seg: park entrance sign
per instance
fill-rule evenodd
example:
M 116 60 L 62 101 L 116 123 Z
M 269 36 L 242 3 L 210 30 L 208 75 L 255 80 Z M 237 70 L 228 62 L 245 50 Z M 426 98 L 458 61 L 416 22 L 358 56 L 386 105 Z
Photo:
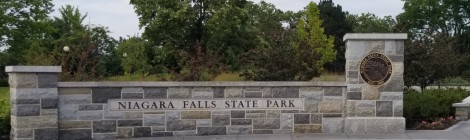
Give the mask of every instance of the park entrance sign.
M 346 81 L 342 82 L 60 82 L 57 77 L 62 68 L 58 66 L 8 66 L 5 71 L 9 73 L 9 80 L 11 95 L 11 139 L 45 139 L 49 140 L 60 139 L 68 140 L 81 139 L 110 139 L 173 136 L 208 135 L 259 134 L 302 133 L 388 134 L 397 134 L 404 133 L 406 123 L 403 117 L 403 58 L 405 34 L 348 34 L 343 38 L 346 42 Z

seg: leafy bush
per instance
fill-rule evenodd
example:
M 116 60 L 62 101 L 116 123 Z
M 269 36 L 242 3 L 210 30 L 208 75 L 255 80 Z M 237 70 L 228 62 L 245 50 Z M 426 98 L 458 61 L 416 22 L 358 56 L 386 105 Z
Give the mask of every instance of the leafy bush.
M 462 100 L 470 95 L 470 93 L 462 89 L 433 89 L 431 90 L 426 90 L 422 93 L 415 90 L 406 90 L 404 97 L 404 116 L 406 119 L 406 123 L 407 128 L 412 128 L 416 126 L 423 121 L 429 122 L 436 120 L 440 118 L 446 118 L 450 116 L 455 116 L 455 108 L 451 107 L 453 103 L 461 102 Z
M 10 104 L 8 99 L 4 99 L 0 98 L 0 139 L 3 139 L 4 137 L 8 137 L 10 130 Z

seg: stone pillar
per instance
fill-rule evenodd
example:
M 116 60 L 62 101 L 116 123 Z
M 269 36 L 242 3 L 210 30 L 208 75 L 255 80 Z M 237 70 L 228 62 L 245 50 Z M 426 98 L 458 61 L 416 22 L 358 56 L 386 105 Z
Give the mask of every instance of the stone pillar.
M 347 90 L 345 129 L 345 134 L 399 134 L 405 132 L 405 120 L 403 116 L 403 94 L 404 82 L 403 78 L 404 66 L 403 62 L 404 58 L 404 42 L 407 38 L 407 34 L 346 34 L 343 39 L 346 43 L 346 76 Z
M 58 104 L 58 90 L 57 86 L 58 80 L 58 73 L 62 71 L 60 66 L 8 66 L 4 69 L 9 75 L 10 92 L 11 118 L 11 128 L 10 139 L 14 140 L 19 139 L 50 140 L 58 140 L 58 112 L 57 108 Z

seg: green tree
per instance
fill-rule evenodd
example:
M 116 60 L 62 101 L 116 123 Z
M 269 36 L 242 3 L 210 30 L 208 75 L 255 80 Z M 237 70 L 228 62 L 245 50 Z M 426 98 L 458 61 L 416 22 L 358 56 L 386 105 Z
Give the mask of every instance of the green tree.
M 323 27 L 327 36 L 334 36 L 334 48 L 336 51 L 336 57 L 335 61 L 327 64 L 326 67 L 329 71 L 339 72 L 343 72 L 345 68 L 345 44 L 342 39 L 345 34 L 353 32 L 352 26 L 346 19 L 346 13 L 342 11 L 342 7 L 339 5 L 335 5 L 332 0 L 321 0 L 318 6 L 320 13 L 320 17 L 323 21 L 322 27 Z
M 390 16 L 386 16 L 382 18 L 379 17 L 374 14 L 370 13 L 363 13 L 360 15 L 347 14 L 347 18 L 348 22 L 352 25 L 353 29 L 354 32 L 359 33 L 391 33 L 393 32 L 395 28 L 396 22 L 394 18 Z
M 149 59 L 146 52 L 150 51 L 145 42 L 143 39 L 136 37 L 132 37 L 130 38 L 125 40 L 121 42 L 118 46 L 118 52 L 123 55 L 123 59 L 121 65 L 123 67 L 125 74 L 139 74 L 143 75 L 148 73 L 150 68 L 149 63 L 148 64 Z
M 305 9 L 305 14 L 300 20 L 297 26 L 297 38 L 294 46 L 295 50 L 296 58 L 301 68 L 296 78 L 298 80 L 310 80 L 315 77 L 319 76 L 323 70 L 323 65 L 332 61 L 335 60 L 336 52 L 334 49 L 334 37 L 329 37 L 324 34 L 324 30 L 322 26 L 323 21 L 319 18 L 320 13 L 317 6 L 314 2 L 310 2 L 308 6 Z

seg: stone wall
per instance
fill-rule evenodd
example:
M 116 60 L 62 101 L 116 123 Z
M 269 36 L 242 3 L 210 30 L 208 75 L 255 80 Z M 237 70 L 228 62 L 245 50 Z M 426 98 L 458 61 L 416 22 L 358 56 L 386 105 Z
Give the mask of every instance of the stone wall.
M 404 82 L 403 77 L 404 67 L 403 63 L 404 57 L 404 41 L 408 36 L 405 34 L 348 34 L 343 38 L 346 42 L 346 73 L 347 95 L 346 108 L 347 112 L 345 120 L 345 133 L 350 134 L 389 134 L 404 133 L 405 129 L 405 120 L 403 117 L 403 94 Z M 392 70 L 390 78 L 382 84 L 372 85 L 365 82 L 364 77 L 361 77 L 361 63 L 366 57 L 373 53 L 383 54 L 387 59 L 391 61 L 391 68 Z
M 288 83 L 282 82 L 222 82 L 162 83 L 158 82 L 142 83 L 59 83 L 58 93 L 59 103 L 59 139 L 69 139 L 92 138 L 98 139 L 140 137 L 180 136 L 195 135 L 217 135 L 252 134 L 301 133 L 343 133 L 344 113 L 343 107 L 346 88 L 343 83 L 321 83 L 299 82 Z M 284 110 L 280 109 L 260 110 L 199 110 L 145 111 L 110 111 L 107 102 L 111 99 L 152 99 L 156 100 L 169 99 L 224 99 L 243 99 L 264 98 L 268 99 L 283 98 L 301 98 L 305 100 L 303 110 Z
M 71 139 L 106 139 L 171 136 L 204 135 L 262 134 L 297 133 L 335 133 L 358 134 L 397 134 L 404 133 L 405 127 L 405 120 L 403 116 L 403 59 L 405 34 L 347 34 L 344 38 L 346 42 L 346 83 L 340 82 L 188 82 L 58 82 L 57 75 L 61 70 L 60 66 L 8 66 L 5 71 L 9 73 L 9 80 L 11 91 L 11 139 L 33 139 L 38 140 Z M 222 107 L 226 101 L 240 101 L 251 101 L 251 107 L 243 105 L 236 108 Z M 267 103 L 280 101 L 279 105 L 259 107 L 257 101 Z M 365 60 L 372 61 L 366 72 L 362 68 Z M 368 74 L 387 77 L 383 79 L 366 78 Z M 186 107 L 188 102 L 197 101 L 198 107 Z M 155 108 L 143 107 L 145 103 L 153 101 Z M 129 107 L 135 104 L 142 104 L 142 107 Z M 381 56 L 370 60 L 369 56 Z M 201 108 L 201 102 L 206 102 L 205 106 Z M 157 102 L 161 103 L 158 108 Z

